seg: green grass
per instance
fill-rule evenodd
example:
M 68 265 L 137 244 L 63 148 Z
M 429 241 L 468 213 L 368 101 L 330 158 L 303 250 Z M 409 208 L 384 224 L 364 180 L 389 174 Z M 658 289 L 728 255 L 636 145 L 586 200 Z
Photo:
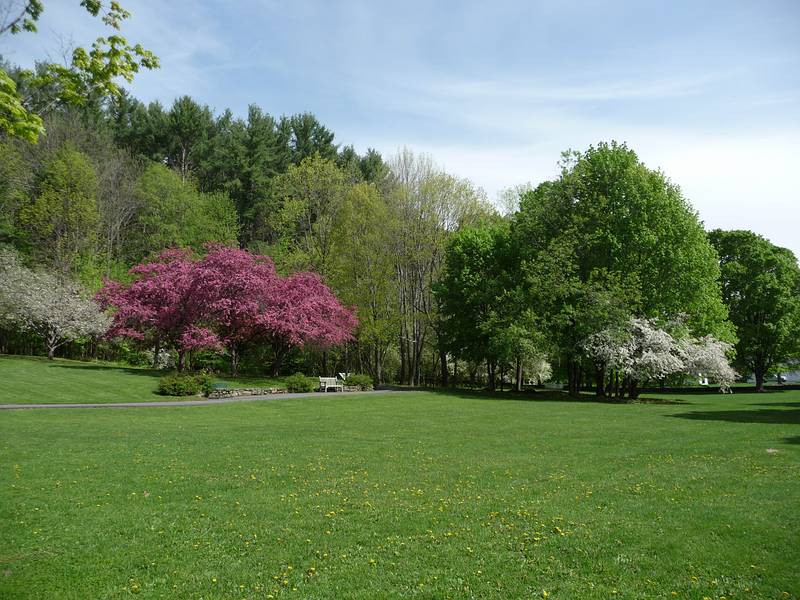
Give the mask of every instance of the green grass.
M 215 379 L 215 383 L 226 385 L 228 387 L 253 388 L 267 388 L 286 389 L 286 385 L 283 377 L 268 377 L 246 376 L 240 376 L 236 378 L 232 378 L 229 376 L 219 376 Z
M 84 362 L 58 359 L 54 361 L 35 357 L 0 356 L 0 404 L 63 403 L 113 403 L 179 400 L 179 398 L 157 395 L 159 378 L 166 372 L 149 369 L 92 362 Z M 285 388 L 282 378 L 250 377 L 233 378 L 219 377 L 213 381 L 231 387 L 265 387 Z
M 797 526 L 800 515 L 800 392 L 787 393 L 686 396 L 683 404 L 606 404 L 589 402 L 525 401 L 483 395 L 410 392 L 363 397 L 329 396 L 188 408 L 151 408 L 98 411 L 7 411 L 0 413 L 0 597 L 7 598 L 237 598 L 625 598 L 800 598 L 800 549 Z

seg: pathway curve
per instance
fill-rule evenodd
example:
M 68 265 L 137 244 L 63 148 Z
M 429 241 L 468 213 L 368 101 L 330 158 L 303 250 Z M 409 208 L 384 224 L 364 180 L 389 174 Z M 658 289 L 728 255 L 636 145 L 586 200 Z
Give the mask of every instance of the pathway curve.
M 290 393 L 254 396 L 242 396 L 230 398 L 191 400 L 109 403 L 75 403 L 69 404 L 65 403 L 37 404 L 0 404 L 0 410 L 31 409 L 88 409 L 111 408 L 151 408 L 201 406 L 237 403 L 312 397 L 324 398 L 328 396 L 349 396 L 397 393 L 399 390 L 375 390 L 362 392 L 329 392 L 325 394 L 319 392 L 301 393 Z

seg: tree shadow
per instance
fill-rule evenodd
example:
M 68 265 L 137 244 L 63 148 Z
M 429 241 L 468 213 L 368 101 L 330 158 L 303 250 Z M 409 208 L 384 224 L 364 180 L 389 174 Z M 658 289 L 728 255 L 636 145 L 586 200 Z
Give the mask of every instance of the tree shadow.
M 705 411 L 690 412 L 674 414 L 664 416 L 693 420 L 716 421 L 742 423 L 781 424 L 800 425 L 800 410 L 760 409 L 758 410 Z
M 521 392 L 510 390 L 501 391 L 497 390 L 493 391 L 484 389 L 428 387 L 419 387 L 384 385 L 379 389 L 426 392 L 444 396 L 499 401 L 547 402 L 606 404 L 626 405 L 631 404 L 686 405 L 692 404 L 684 400 L 677 400 L 661 398 L 645 398 L 641 397 L 633 401 L 627 399 L 621 400 L 609 397 L 598 397 L 592 392 L 582 392 L 579 397 L 574 397 L 563 391 L 542 389 L 538 390 L 525 390 Z
M 128 374 L 152 377 L 155 376 L 161 376 L 170 372 L 154 369 L 140 368 L 98 364 L 90 363 L 81 364 L 77 363 L 66 363 L 55 362 L 47 364 L 52 367 L 68 369 L 113 372 L 119 372 Z
M 782 438 L 784 443 L 792 444 L 796 444 L 800 445 L 800 435 L 796 436 Z

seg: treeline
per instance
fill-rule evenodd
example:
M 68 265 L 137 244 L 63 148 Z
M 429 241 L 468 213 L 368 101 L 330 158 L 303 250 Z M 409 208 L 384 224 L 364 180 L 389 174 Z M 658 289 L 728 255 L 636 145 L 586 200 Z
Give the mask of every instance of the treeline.
M 310 113 L 276 118 L 251 105 L 246 119 L 235 118 L 229 110 L 219 114 L 187 97 L 179 98 L 167 109 L 155 102 L 147 106 L 126 95 L 116 99 L 79 108 L 58 106 L 42 113 L 47 134 L 36 144 L 8 137 L 0 141 L 0 242 L 15 248 L 29 265 L 55 272 L 62 278 L 79 280 L 92 293 L 101 287 L 103 279 L 130 280 L 129 269 L 167 248 L 191 248 L 202 253 L 207 241 L 235 245 L 272 257 L 280 274 L 309 270 L 318 273 L 345 305 L 355 307 L 360 325 L 353 343 L 326 352 L 305 351 L 286 363 L 290 369 L 367 372 L 378 382 L 431 383 L 440 378 L 437 307 L 431 288 L 439 276 L 447 240 L 459 228 L 499 218 L 480 189 L 439 169 L 429 158 L 404 150 L 387 162 L 373 149 L 360 156 L 352 147 L 336 145 L 333 134 Z M 65 355 L 84 356 L 98 345 L 72 343 L 59 350 Z M 3 351 L 30 351 L 14 345 L 19 338 L 6 331 Z M 114 350 L 100 346 L 107 358 L 115 358 Z M 251 369 L 260 368 L 255 354 Z
M 40 89 L 36 97 L 47 133 L 37 144 L 11 137 L 0 138 L 0 244 L 16 249 L 26 266 L 47 270 L 63 281 L 81 281 L 87 296 L 101 288 L 104 278 L 129 283 L 132 268 L 171 248 L 191 248 L 202 256 L 208 243 L 239 247 L 270 258 L 280 276 L 312 270 L 359 319 L 352 341 L 335 348 L 296 347 L 282 362 L 284 371 L 369 373 L 377 383 L 503 385 L 503 381 L 540 382 L 551 376 L 566 382 L 572 394 L 591 385 L 599 394 L 632 395 L 647 381 L 679 381 L 701 369 L 728 383 L 730 358 L 743 376 L 754 372 L 760 388 L 767 373 L 791 366 L 800 352 L 800 272 L 793 254 L 750 232 L 705 232 L 696 212 L 664 173 L 647 169 L 629 147 L 613 143 L 563 155 L 560 176 L 535 188 L 521 187 L 505 194 L 512 209 L 502 218 L 470 182 L 443 172 L 429 158 L 404 150 L 387 160 L 372 149 L 363 154 L 334 142 L 334 134 L 309 113 L 275 118 L 254 105 L 242 120 L 182 96 L 167 109 L 157 103 L 146 105 L 126 95 L 73 107 L 48 102 Z M 136 348 L 89 337 L 60 345 L 62 355 L 130 360 Z M 32 337 L 1 323 L 0 352 L 52 351 L 43 340 Z M 246 371 L 265 371 L 273 361 L 256 342 L 236 346 L 235 361 Z M 191 363 L 229 369 L 232 357 L 229 351 L 210 360 L 199 356 Z

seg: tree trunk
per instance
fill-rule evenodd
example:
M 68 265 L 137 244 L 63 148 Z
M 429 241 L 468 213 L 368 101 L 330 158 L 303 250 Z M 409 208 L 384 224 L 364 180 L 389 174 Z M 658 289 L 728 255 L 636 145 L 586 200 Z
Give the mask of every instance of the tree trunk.
M 764 369 L 759 364 L 754 371 L 755 378 L 756 382 L 756 392 L 763 392 L 765 391 L 764 387 L 765 373 Z
M 572 356 L 568 360 L 568 392 L 570 396 L 577 397 L 579 396 L 579 366 Z
M 606 397 L 605 380 L 606 372 L 605 365 L 596 365 L 595 381 L 596 393 L 596 397 Z
M 402 385 L 406 383 L 407 361 L 407 342 L 405 334 L 405 324 L 402 324 L 399 342 L 400 358 L 400 364 L 399 381 Z
M 631 378 L 629 382 L 629 390 L 628 394 L 630 399 L 633 400 L 637 399 L 639 395 L 638 382 L 635 378 Z
M 520 357 L 517 357 L 516 364 L 515 380 L 516 384 L 516 391 L 520 392 L 523 390 L 522 379 L 522 362 Z
M 447 362 L 447 354 L 444 350 L 440 350 L 440 359 L 441 379 L 441 383 L 442 387 L 447 387 L 449 384 L 449 372 Z
M 158 363 L 160 351 L 160 338 L 156 337 L 154 347 L 153 361 L 153 365 L 152 365 L 154 369 L 158 368 Z
M 179 350 L 178 353 L 178 359 L 177 368 L 178 372 L 182 372 L 184 370 L 185 362 L 185 351 L 183 350 Z
M 415 321 L 414 327 L 415 335 L 413 342 L 413 356 L 411 380 L 410 382 L 412 386 L 416 386 L 420 385 L 422 377 L 422 359 L 425 333 L 421 330 L 422 324 Z
M 231 364 L 231 376 L 235 378 L 239 376 L 239 368 L 241 355 L 240 354 L 237 344 L 232 344 L 230 348 Z
M 50 360 L 54 360 L 55 358 L 54 354 L 55 352 L 56 347 L 50 344 L 48 344 L 48 359 Z
M 270 377 L 277 377 L 279 373 L 281 367 L 286 354 L 285 350 L 276 350 L 274 359 L 270 367 Z

